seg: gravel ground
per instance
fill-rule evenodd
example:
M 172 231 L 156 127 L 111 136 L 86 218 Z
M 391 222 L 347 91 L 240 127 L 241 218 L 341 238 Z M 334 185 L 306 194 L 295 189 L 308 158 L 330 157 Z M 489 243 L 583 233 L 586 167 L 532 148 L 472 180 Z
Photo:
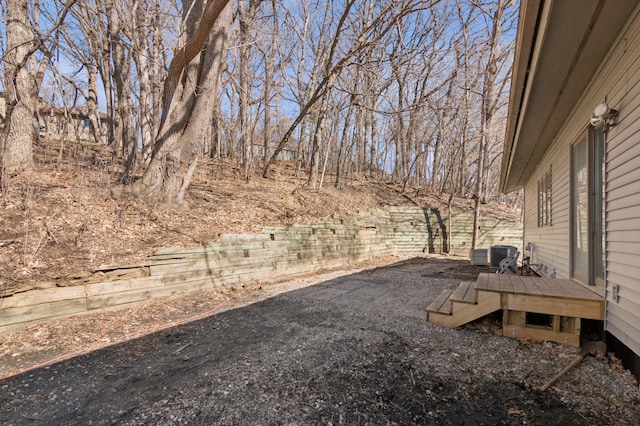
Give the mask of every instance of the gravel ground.
M 605 359 L 589 357 L 544 393 L 537 389 L 574 359 L 579 350 L 548 343 L 526 343 L 493 334 L 491 321 L 452 330 L 426 323 L 424 307 L 444 288 L 452 288 L 461 280 L 478 273 L 465 262 L 436 259 L 414 259 L 308 285 L 304 280 L 278 287 L 285 292 L 262 292 L 272 297 L 248 304 L 255 294 L 237 308 L 11 377 L 0 382 L 0 418 L 3 424 L 236 424 L 337 425 L 436 424 L 477 425 L 513 424 L 640 425 L 639 387 L 633 378 L 610 353 Z

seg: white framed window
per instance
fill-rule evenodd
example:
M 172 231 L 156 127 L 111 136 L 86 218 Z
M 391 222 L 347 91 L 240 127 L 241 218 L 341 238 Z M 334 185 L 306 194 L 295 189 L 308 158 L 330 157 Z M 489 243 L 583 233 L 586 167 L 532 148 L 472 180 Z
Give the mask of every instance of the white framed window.
M 537 223 L 538 227 L 547 226 L 552 225 L 552 171 L 550 166 L 548 171 L 545 174 L 538 182 L 538 219 Z

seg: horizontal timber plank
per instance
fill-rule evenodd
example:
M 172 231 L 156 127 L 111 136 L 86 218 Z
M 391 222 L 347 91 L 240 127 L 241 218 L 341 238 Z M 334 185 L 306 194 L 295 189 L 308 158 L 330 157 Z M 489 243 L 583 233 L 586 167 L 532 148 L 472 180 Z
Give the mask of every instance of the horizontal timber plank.
M 506 301 L 503 308 L 511 310 L 538 313 L 552 315 L 559 315 L 580 318 L 600 320 L 604 320 L 604 301 L 572 299 L 549 296 L 533 295 L 511 294 L 507 293 L 505 297 Z
M 134 303 L 150 300 L 177 296 L 220 287 L 214 280 L 199 279 L 191 281 L 186 281 L 179 284 L 158 287 L 151 289 L 138 289 L 116 293 L 93 296 L 88 299 L 88 308 L 92 310 Z
M 272 259 L 270 262 L 255 264 L 248 266 L 238 265 L 232 266 L 228 265 L 224 267 L 210 267 L 207 263 L 203 262 L 193 265 L 178 265 L 172 268 L 167 268 L 157 271 L 158 273 L 154 274 L 153 277 L 171 277 L 193 273 L 197 273 L 203 275 L 207 275 L 215 278 L 219 278 L 224 276 L 250 273 L 263 270 L 274 270 L 277 264 Z
M 162 277 L 145 277 L 141 278 L 126 280 L 111 281 L 91 284 L 85 286 L 85 292 L 88 297 L 98 296 L 98 295 L 115 293 L 135 290 L 140 289 L 146 289 L 163 286 L 164 284 Z
M 264 258 L 277 256 L 286 253 L 287 247 L 270 247 L 266 248 L 261 247 L 250 249 L 247 248 L 235 250 L 217 250 L 204 253 L 197 257 L 187 258 L 190 259 L 207 259 L 216 261 L 218 260 L 252 258 Z M 173 260 L 169 259 L 166 261 L 157 261 L 156 264 L 168 264 Z
M 224 283 L 230 279 L 242 281 L 253 281 L 263 279 L 273 275 L 284 275 L 283 271 L 278 271 L 270 266 L 269 268 L 257 269 L 251 271 L 239 272 L 232 274 L 225 274 L 211 275 L 204 271 L 189 272 L 185 273 L 165 276 L 164 279 L 165 285 L 171 285 L 184 282 L 202 280 L 209 280 L 218 283 Z
M 76 314 L 87 311 L 87 297 L 82 297 L 63 300 L 59 300 L 50 302 L 44 302 L 28 306 L 24 306 L 11 308 L 3 308 L 0 312 L 0 326 L 2 327 L 14 324 L 25 323 L 30 323 L 47 319 Z
M 269 236 L 264 234 L 260 234 L 222 234 L 218 237 L 220 242 L 229 242 L 227 241 L 239 242 L 250 241 L 263 240 L 265 241 L 269 239 Z
M 503 325 L 503 335 L 509 337 L 524 339 L 529 339 L 535 341 L 551 341 L 569 346 L 578 347 L 580 344 L 580 335 L 566 332 L 558 332 L 551 330 L 528 327 L 524 327 L 516 325 Z
M 15 293 L 14 295 L 0 299 L 1 308 L 0 313 L 5 309 L 9 308 L 30 306 L 74 299 L 80 299 L 86 297 L 85 289 L 85 285 L 62 287 L 54 287 L 43 289 L 32 290 L 20 293 Z

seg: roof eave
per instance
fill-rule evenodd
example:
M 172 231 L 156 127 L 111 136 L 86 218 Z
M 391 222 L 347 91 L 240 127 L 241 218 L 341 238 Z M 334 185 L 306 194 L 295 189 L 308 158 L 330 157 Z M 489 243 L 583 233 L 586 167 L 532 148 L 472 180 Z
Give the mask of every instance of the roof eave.
M 508 192 L 523 188 L 590 83 L 595 73 L 638 4 L 637 0 L 529 0 L 521 4 L 520 18 L 510 97 L 509 113 L 505 138 L 500 187 L 501 191 Z M 586 126 L 590 117 L 585 117 Z

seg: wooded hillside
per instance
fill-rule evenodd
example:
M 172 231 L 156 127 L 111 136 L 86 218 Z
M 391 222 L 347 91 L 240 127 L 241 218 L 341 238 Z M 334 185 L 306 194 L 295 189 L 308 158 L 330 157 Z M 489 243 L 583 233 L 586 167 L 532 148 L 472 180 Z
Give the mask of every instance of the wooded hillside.
M 24 173 L 14 179 L 8 195 L 9 202 L 0 211 L 0 294 L 9 294 L 19 288 L 26 289 L 35 286 L 63 286 L 88 277 L 97 269 L 104 265 L 123 266 L 141 263 L 158 248 L 171 246 L 200 247 L 217 240 L 220 234 L 258 232 L 265 226 L 287 226 L 330 216 L 371 210 L 384 206 L 418 205 L 439 208 L 444 216 L 448 210 L 448 197 L 435 195 L 422 188 L 408 188 L 402 193 L 401 186 L 390 181 L 372 180 L 361 177 L 346 180 L 340 189 L 328 185 L 320 191 L 310 191 L 306 185 L 306 175 L 296 178 L 293 173 L 295 162 L 289 161 L 278 162 L 273 169 L 274 179 L 261 179 L 258 172 L 248 183 L 231 161 L 220 162 L 204 158 L 182 205 L 148 204 L 135 197 L 114 198 L 110 192 L 119 188 L 118 177 L 122 165 L 110 163 L 108 147 L 102 147 L 100 152 L 95 144 L 72 142 L 48 142 L 35 147 L 35 170 Z M 493 202 L 482 206 L 481 216 L 515 222 L 520 221 L 520 206 Z M 453 212 L 473 212 L 473 200 L 453 197 L 451 207 Z
M 201 244 L 224 232 L 249 232 L 265 225 L 286 224 L 388 204 L 416 203 L 431 207 L 474 209 L 478 216 L 496 214 L 518 217 L 519 194 L 502 195 L 497 191 L 517 8 L 508 0 L 342 0 L 327 2 L 269 0 L 145 1 L 131 0 L 8 0 L 2 10 L 2 76 L 0 156 L 2 203 L 0 228 L 1 274 L 4 285 L 18 285 L 68 277 L 103 264 L 131 262 L 166 244 Z
M 202 153 L 237 167 L 246 180 L 257 170 L 271 180 L 277 176 L 269 172 L 276 158 L 291 158 L 296 163 L 292 172 L 297 178 L 306 170 L 309 189 L 337 185 L 355 175 L 424 187 L 461 197 L 477 196 L 481 200 L 499 198 L 497 186 L 517 8 L 509 0 L 474 0 L 298 1 L 215 0 L 192 2 L 117 0 L 74 0 L 39 3 L 28 0 L 8 0 L 6 7 L 2 57 L 4 116 L 2 181 L 5 197 L 13 175 L 33 167 L 32 147 L 43 135 L 75 138 L 108 146 L 115 162 L 121 164 L 120 179 L 127 191 L 171 203 L 181 202 Z M 53 125 L 53 116 L 62 117 Z

